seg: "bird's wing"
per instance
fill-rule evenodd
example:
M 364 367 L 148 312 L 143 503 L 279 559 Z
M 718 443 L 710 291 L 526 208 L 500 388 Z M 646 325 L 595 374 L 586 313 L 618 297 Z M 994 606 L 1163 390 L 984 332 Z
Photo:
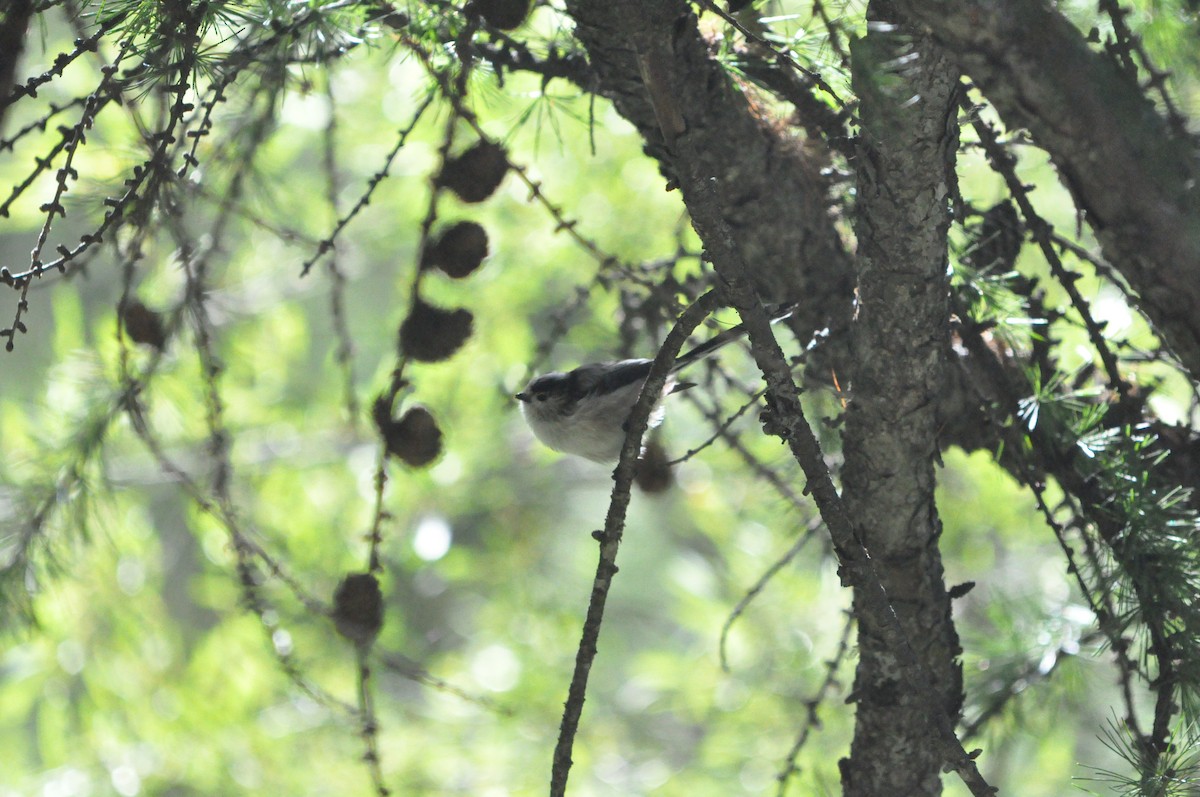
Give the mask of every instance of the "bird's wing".
M 576 369 L 571 373 L 580 396 L 590 394 L 607 394 L 625 386 L 645 379 L 650 370 L 652 361 L 647 359 L 631 359 L 616 362 L 587 364 Z

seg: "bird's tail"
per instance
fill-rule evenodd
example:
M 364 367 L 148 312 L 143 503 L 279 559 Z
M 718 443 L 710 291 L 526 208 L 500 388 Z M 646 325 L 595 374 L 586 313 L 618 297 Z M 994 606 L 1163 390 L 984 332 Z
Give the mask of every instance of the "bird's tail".
M 724 346 L 745 336 L 747 332 L 743 323 L 729 329 L 722 331 L 707 341 L 682 354 L 677 359 L 671 371 L 676 372 L 708 356 Z M 795 303 L 789 303 L 768 308 L 771 315 L 771 322 L 775 323 L 790 316 L 795 308 Z

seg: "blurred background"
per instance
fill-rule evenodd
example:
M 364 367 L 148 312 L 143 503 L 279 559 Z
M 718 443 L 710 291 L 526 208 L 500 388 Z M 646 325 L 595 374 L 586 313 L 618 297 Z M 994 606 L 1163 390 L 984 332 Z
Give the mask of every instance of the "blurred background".
M 429 210 L 452 109 L 431 95 L 430 72 L 383 28 L 327 68 L 293 64 L 276 75 L 250 75 L 219 105 L 171 221 L 140 237 L 124 232 L 92 256 L 31 283 L 25 333 L 0 358 L 0 560 L 7 580 L 0 665 L 0 795 L 369 794 L 355 649 L 321 612 L 345 573 L 365 571 L 377 518 L 385 619 L 369 665 L 383 779 L 394 794 L 524 795 L 543 792 L 596 563 L 597 542 L 612 485 L 610 468 L 554 454 L 532 439 L 511 397 L 534 373 L 617 356 L 651 356 L 666 327 L 630 313 L 664 283 L 680 301 L 705 273 L 680 202 L 631 130 L 609 106 L 566 83 L 474 69 L 468 94 L 483 128 L 517 166 L 486 201 L 469 204 L 442 190 Z M 742 347 L 725 349 L 701 390 L 675 396 L 655 444 L 677 463 L 666 486 L 635 493 L 574 756 L 573 795 L 775 794 L 802 739 L 788 794 L 835 794 L 854 716 L 845 701 L 856 658 L 835 563 L 797 468 L 777 439 L 762 436 L 755 404 L 710 440 L 757 388 L 756 371 Z M 949 450 L 939 475 L 947 583 L 977 582 L 956 605 L 968 696 L 966 723 L 990 720 L 965 746 L 985 748 L 984 774 L 1006 792 L 1034 797 L 1109 786 L 1080 780 L 1124 765 L 1104 742 L 1118 683 L 1033 498 L 983 454 Z M 424 221 L 436 231 L 468 219 L 487 229 L 489 257 L 465 280 L 426 271 L 419 281 L 423 298 L 473 314 L 473 334 L 448 360 L 407 365 L 395 408 L 427 407 L 443 432 L 441 455 L 426 469 L 388 459 L 381 514 L 376 505 L 381 446 L 370 408 L 393 385 L 398 327 L 410 308 Z M 99 117 L 74 165 L 79 172 L 47 248 L 88 231 L 141 157 L 138 113 L 110 106 Z M 0 222 L 0 263 L 21 267 L 38 237 L 55 174 L 46 171 Z M 94 87 L 103 49 L 9 110 L 6 138 Z M 42 71 L 77 36 L 64 7 L 40 14 L 21 77 Z M 1089 274 L 1080 287 L 1124 340 L 1151 340 L 1119 294 Z M 1070 227 L 1072 207 L 1039 154 L 1020 163 L 1044 215 Z M 161 346 L 118 340 L 117 306 L 133 295 L 168 329 Z M 0 161 L 0 185 L 18 185 L 56 135 L 53 124 L 22 137 Z M 804 396 L 832 464 L 838 463 L 838 392 L 815 388 Z M 1146 365 L 1164 385 L 1153 399 L 1163 417 L 1188 416 L 1188 383 L 1160 364 Z M 999 181 L 969 149 L 961 164 L 962 192 L 983 204 L 1001 197 Z M 241 569 L 226 513 L 286 574 Z M 184 301 L 203 248 L 205 324 L 191 327 Z M 152 367 L 137 389 L 149 437 L 121 410 L 131 375 Z M 228 506 L 203 505 L 186 485 L 207 485 L 226 478 Z M 548 6 L 526 23 L 550 41 L 565 22 Z M 478 131 L 454 121 L 451 155 L 472 146 Z M 779 326 L 786 351 L 799 358 L 807 343 Z M 1021 257 L 1023 274 L 1045 270 L 1034 249 Z M 211 360 L 198 354 L 195 328 L 208 329 Z M 727 311 L 695 340 L 736 323 Z M 4 292 L 0 314 L 15 313 L 18 294 Z M 214 411 L 228 449 L 213 445 Z M 320 246 L 347 217 L 330 253 Z M 946 794 L 966 793 L 951 777 Z

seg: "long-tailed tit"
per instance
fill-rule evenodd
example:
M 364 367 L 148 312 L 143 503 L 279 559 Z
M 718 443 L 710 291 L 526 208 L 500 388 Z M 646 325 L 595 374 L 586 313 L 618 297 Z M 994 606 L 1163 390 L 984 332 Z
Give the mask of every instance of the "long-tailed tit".
M 583 364 L 570 372 L 554 372 L 534 377 L 522 392 L 516 394 L 524 418 L 536 437 L 551 449 L 602 463 L 615 462 L 619 457 L 626 434 L 626 422 L 651 368 L 652 359 L 638 359 Z M 746 334 L 745 326 L 739 325 L 722 332 L 677 358 L 664 385 L 662 396 L 691 387 L 695 383 L 679 382 L 676 377 L 678 372 Z M 652 428 L 662 422 L 663 410 L 660 402 L 651 413 L 649 424 Z M 792 308 L 788 306 L 773 314 L 773 322 L 790 316 Z

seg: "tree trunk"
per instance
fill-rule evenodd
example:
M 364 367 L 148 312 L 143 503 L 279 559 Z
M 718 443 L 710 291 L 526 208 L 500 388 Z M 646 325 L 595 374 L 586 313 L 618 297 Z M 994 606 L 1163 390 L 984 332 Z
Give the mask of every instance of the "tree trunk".
M 852 48 L 855 90 L 861 101 L 862 132 L 857 155 L 858 315 L 854 326 L 851 398 L 846 418 L 843 498 L 907 637 L 938 692 L 942 705 L 929 705 L 903 675 L 896 651 L 887 645 L 876 620 L 860 606 L 865 597 L 856 589 L 855 614 L 859 621 L 859 662 L 853 694 L 858 707 L 851 756 L 841 762 L 844 794 L 885 797 L 940 794 L 944 754 L 932 740 L 931 712 L 944 712 L 953 726 L 961 712 L 962 686 L 958 639 L 953 626 L 938 547 L 940 524 L 934 500 L 938 392 L 944 383 L 948 340 L 947 235 L 955 177 L 957 72 L 929 38 L 883 24 L 897 21 L 889 1 L 870 4 L 868 34 Z

